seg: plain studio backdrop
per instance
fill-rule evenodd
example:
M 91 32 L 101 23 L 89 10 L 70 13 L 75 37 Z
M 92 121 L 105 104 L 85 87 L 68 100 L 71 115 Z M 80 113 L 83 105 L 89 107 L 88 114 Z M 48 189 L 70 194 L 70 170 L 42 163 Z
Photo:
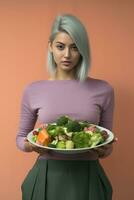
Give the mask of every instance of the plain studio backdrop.
M 133 122 L 134 116 L 134 80 L 133 76 L 134 70 L 134 26 L 133 22 L 134 16 L 134 1 L 132 0 L 59 0 L 0 0 L 0 90 L 0 113 L 1 131 L 0 154 L 1 161 L 0 168 L 0 200 L 21 200 L 21 195 L 20 186 L 24 178 L 34 163 L 37 156 L 35 153 L 23 153 L 16 148 L 15 140 L 19 122 L 20 108 L 20 104 L 23 91 L 26 85 L 36 80 L 45 79 L 48 77 L 46 66 L 48 39 L 52 22 L 56 15 L 60 13 L 70 13 L 78 16 L 85 25 L 89 34 L 92 59 L 92 64 L 90 76 L 108 81 L 115 88 L 115 101 L 116 103 L 114 117 L 114 124 L 113 131 L 118 138 L 118 142 L 114 146 L 114 150 L 112 155 L 106 159 L 101 160 L 103 166 L 112 183 L 114 191 L 114 195 L 113 200 L 130 200 L 134 199 L 134 171 L 134 158 L 133 154 L 134 134 Z

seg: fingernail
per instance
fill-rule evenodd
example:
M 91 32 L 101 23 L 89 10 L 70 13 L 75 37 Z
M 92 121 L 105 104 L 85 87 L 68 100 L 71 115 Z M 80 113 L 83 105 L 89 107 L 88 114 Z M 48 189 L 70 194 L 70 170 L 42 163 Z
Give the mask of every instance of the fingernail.
M 114 140 L 115 140 L 116 143 L 118 140 L 117 136 Z

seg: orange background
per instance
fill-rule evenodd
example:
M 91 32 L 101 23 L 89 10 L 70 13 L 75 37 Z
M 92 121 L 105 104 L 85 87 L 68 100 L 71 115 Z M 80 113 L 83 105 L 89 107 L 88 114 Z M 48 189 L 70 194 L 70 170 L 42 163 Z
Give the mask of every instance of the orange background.
M 134 1 L 132 0 L 75 0 L 43 0 L 0 0 L 0 88 L 1 93 L 0 100 L 1 110 L 0 114 L 1 130 L 0 156 L 1 160 L 0 169 L 0 200 L 6 200 L 10 199 L 15 200 L 20 200 L 21 196 L 20 185 L 25 176 L 34 163 L 37 156 L 35 153 L 23 153 L 16 148 L 15 139 L 18 128 L 20 109 L 20 103 L 24 87 L 31 82 L 37 80 L 48 78 L 46 67 L 46 57 L 48 37 L 52 21 L 57 14 L 66 12 L 74 14 L 79 17 L 86 27 L 89 34 L 92 54 L 92 63 L 91 76 L 97 78 L 104 79 L 111 83 L 115 89 L 115 97 L 116 103 L 114 119 L 114 128 L 113 130 L 118 138 L 118 142 L 113 146 L 115 147 L 112 155 L 106 159 L 102 159 L 102 163 L 113 185 L 114 191 L 114 200 L 130 200 L 134 199 L 134 160 L 133 151 L 134 131 L 133 127 L 134 111 L 134 82 L 133 78 L 134 68 L 134 52 L 133 48 L 134 44 L 134 28 L 133 24 L 134 14 Z

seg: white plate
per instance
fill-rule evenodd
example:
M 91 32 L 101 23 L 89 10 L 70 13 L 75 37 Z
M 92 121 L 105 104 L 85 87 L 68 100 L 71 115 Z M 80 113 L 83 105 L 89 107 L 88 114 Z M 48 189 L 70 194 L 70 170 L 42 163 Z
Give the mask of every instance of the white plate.
M 55 152 L 67 154 L 73 154 L 86 152 L 94 148 L 100 147 L 105 145 L 111 142 L 114 138 L 114 134 L 109 130 L 100 126 L 94 125 L 101 130 L 103 130 L 107 131 L 108 135 L 108 137 L 104 143 L 97 145 L 94 147 L 79 148 L 71 149 L 60 149 L 43 146 L 38 144 L 34 142 L 33 141 L 32 139 L 33 135 L 33 131 L 36 130 L 38 129 L 35 129 L 28 134 L 27 137 L 28 141 L 32 144 L 39 147 L 46 149 L 51 150 Z

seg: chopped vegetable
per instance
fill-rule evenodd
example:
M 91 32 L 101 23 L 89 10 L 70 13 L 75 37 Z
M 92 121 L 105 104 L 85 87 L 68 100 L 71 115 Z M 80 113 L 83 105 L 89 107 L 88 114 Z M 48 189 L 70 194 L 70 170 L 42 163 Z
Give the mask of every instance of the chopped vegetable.
M 70 132 L 77 132 L 81 131 L 81 126 L 78 121 L 69 121 L 66 125 L 67 131 Z
M 56 145 L 51 143 L 50 144 L 49 142 L 48 147 L 52 148 L 56 148 Z
M 38 135 L 39 131 L 35 130 L 33 131 L 33 135 Z
M 106 140 L 108 138 L 108 134 L 107 131 L 103 130 L 102 129 L 101 134 L 104 140 Z
M 66 147 L 65 141 L 59 141 L 56 146 L 56 148 L 65 149 Z
M 72 140 L 73 140 L 75 147 L 76 148 L 82 148 L 90 146 L 89 145 L 90 135 L 86 133 L 83 131 L 75 133 L 75 135 L 74 135 Z
M 36 142 L 37 138 L 37 135 L 33 135 L 32 140 L 34 142 Z
M 81 127 L 82 130 L 85 128 L 89 127 L 89 122 L 85 121 L 80 121 L 79 123 Z
M 103 143 L 104 141 L 103 137 L 102 137 L 101 133 L 96 133 L 92 135 L 91 138 L 91 144 L 92 142 L 91 146 L 93 147 L 100 143 Z
M 74 147 L 74 142 L 71 140 L 67 140 L 66 143 L 66 149 L 73 149 Z
M 35 141 L 39 144 L 46 146 L 48 146 L 48 145 L 50 141 L 50 137 L 46 130 L 47 129 L 43 129 L 38 133 L 37 137 L 37 141 Z
M 57 119 L 56 124 L 59 126 L 63 126 L 67 124 L 69 120 L 69 117 L 67 116 L 61 116 L 61 117 Z
M 64 128 L 53 124 L 49 124 L 46 129 L 50 136 L 54 137 L 59 135 L 60 134 L 64 134 L 65 132 Z

